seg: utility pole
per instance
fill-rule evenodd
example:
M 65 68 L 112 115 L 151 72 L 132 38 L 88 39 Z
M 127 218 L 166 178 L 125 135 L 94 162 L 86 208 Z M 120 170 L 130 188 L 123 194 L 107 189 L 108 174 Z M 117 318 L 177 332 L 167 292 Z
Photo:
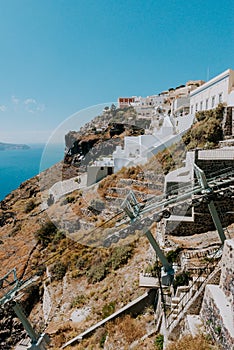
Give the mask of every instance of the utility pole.
M 213 220 L 213 222 L 217 230 L 221 240 L 222 244 L 223 244 L 226 239 L 222 225 L 217 212 L 216 208 L 212 199 L 211 198 L 208 202 L 208 207 Z M 202 193 L 205 194 L 209 195 L 208 196 L 212 194 L 213 190 L 209 187 L 204 171 L 201 169 L 195 164 L 194 165 L 194 169 L 199 183 L 202 189 Z
M 30 322 L 27 318 L 18 302 L 14 299 L 18 291 L 31 284 L 32 280 L 24 283 L 18 280 L 16 272 L 16 267 L 7 273 L 4 277 L 0 279 L 0 291 L 4 293 L 0 300 L 0 305 L 2 306 L 7 303 L 11 306 L 19 320 L 20 320 L 24 328 L 31 340 L 31 345 L 26 350 L 46 350 L 48 345 L 50 341 L 49 336 L 45 333 L 41 334 L 37 334 L 37 333 L 33 328 Z M 3 291 L 6 290 L 6 292 Z

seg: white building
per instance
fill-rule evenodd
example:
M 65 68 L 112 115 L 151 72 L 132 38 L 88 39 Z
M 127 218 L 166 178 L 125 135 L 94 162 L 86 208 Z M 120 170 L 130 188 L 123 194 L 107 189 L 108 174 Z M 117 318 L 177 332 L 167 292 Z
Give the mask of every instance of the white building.
M 198 111 L 207 110 L 211 109 L 216 108 L 219 103 L 224 103 L 228 106 L 234 106 L 234 70 L 228 69 L 219 75 L 210 80 L 190 93 L 190 113 L 193 114 Z
M 150 150 L 163 144 L 165 140 L 169 139 L 173 136 L 174 132 L 174 128 L 171 122 L 169 117 L 165 117 L 163 125 L 158 131 L 155 130 L 154 134 L 150 135 L 130 136 L 124 137 L 124 149 L 120 146 L 116 146 L 116 151 L 113 152 L 114 170 L 116 172 L 124 166 L 129 166 L 138 164 L 142 164 L 148 160 Z
M 175 117 L 185 116 L 185 115 L 189 114 L 190 110 L 190 98 L 192 91 L 196 89 L 198 87 L 204 84 L 204 81 L 200 80 L 196 80 L 198 81 L 188 81 L 185 86 L 181 86 L 176 88 L 176 89 L 170 91 L 170 97 L 172 101 L 171 104 L 171 114 Z
M 171 114 L 176 117 L 183 116 L 189 114 L 190 106 L 190 98 L 186 96 L 182 96 L 182 97 L 177 98 L 172 101 L 171 108 Z
M 136 111 L 138 117 L 143 118 L 152 118 L 156 113 L 156 109 L 161 106 L 161 109 L 165 109 L 165 95 L 158 94 L 160 95 L 153 95 L 145 97 L 137 96 L 133 96 L 135 102 L 131 104 L 134 108 Z

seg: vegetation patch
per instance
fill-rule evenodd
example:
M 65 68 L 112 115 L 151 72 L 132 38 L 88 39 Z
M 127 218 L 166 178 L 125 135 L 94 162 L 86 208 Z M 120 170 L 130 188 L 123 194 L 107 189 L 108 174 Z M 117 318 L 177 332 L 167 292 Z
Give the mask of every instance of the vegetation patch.
M 57 281 L 62 280 L 65 275 L 67 270 L 67 266 L 62 262 L 61 261 L 57 261 L 52 267 L 50 271 L 52 276 L 52 280 L 56 280 Z
M 179 254 L 180 253 L 182 249 L 178 247 L 179 248 L 177 248 L 174 250 L 169 251 L 166 255 L 167 259 L 169 263 L 174 263 L 178 260 Z
M 99 282 L 105 278 L 107 274 L 107 270 L 106 265 L 105 263 L 100 263 L 97 265 L 93 265 L 87 273 L 88 281 L 90 283 L 95 283 Z
M 57 228 L 51 221 L 47 221 L 46 223 L 42 225 L 40 229 L 36 231 L 35 236 L 38 241 L 44 248 L 48 246 L 48 244 L 52 242 L 57 232 Z
M 156 348 L 156 350 L 163 350 L 163 348 L 164 336 L 162 334 L 158 334 L 155 339 L 154 343 Z
M 133 251 L 133 247 L 129 246 L 121 246 L 119 247 L 115 247 L 112 252 L 108 260 L 107 261 L 106 265 L 111 268 L 111 269 L 116 270 L 128 262 L 129 258 L 131 258 Z
M 189 284 L 189 282 L 191 278 L 189 272 L 185 271 L 182 272 L 176 275 L 174 280 L 173 283 L 174 290 L 176 290 L 178 286 L 188 286 Z
M 197 122 L 191 126 L 191 127 L 185 134 L 179 142 L 167 148 L 151 158 L 145 168 L 149 169 L 160 170 L 159 163 L 161 166 L 161 168 L 164 174 L 166 174 L 175 169 L 183 166 L 183 161 L 185 158 L 187 151 L 192 150 L 196 148 L 203 148 L 208 149 L 216 147 L 218 145 L 219 141 L 223 140 L 222 122 L 223 118 L 224 108 L 223 104 L 219 104 L 216 109 L 205 111 L 197 112 L 196 115 Z
M 111 302 L 109 303 L 104 305 L 102 309 L 102 318 L 104 319 L 108 317 L 115 312 L 115 307 L 116 303 L 115 302 Z
M 87 273 L 88 281 L 90 283 L 95 283 L 99 282 L 105 278 L 112 270 L 116 270 L 122 266 L 126 264 L 131 257 L 133 253 L 133 245 L 129 245 L 131 246 L 123 246 L 112 248 L 114 249 L 110 251 L 110 255 L 103 261 L 102 259 L 98 258 L 97 259 L 90 268 Z
M 205 336 L 201 334 L 194 337 L 191 336 L 193 335 L 187 335 L 176 341 L 171 343 L 171 344 L 166 347 L 166 350 L 183 350 L 187 349 L 192 350 L 208 350 L 212 349 L 217 350 L 219 349 L 218 345 L 214 347 L 212 342 L 205 337 Z
M 71 304 L 71 308 L 78 307 L 78 308 L 81 307 L 86 304 L 87 299 L 85 295 L 81 294 L 79 295 L 77 295 L 73 300 Z
M 196 117 L 197 121 L 183 137 L 182 139 L 188 150 L 193 149 L 197 147 L 206 148 L 212 148 L 218 145 L 219 141 L 223 140 L 222 119 L 223 121 L 224 106 L 221 104 L 219 104 L 216 109 L 205 111 L 201 111 L 196 113 Z
M 37 206 L 34 200 L 32 199 L 26 203 L 24 211 L 25 213 L 29 213 L 30 212 Z

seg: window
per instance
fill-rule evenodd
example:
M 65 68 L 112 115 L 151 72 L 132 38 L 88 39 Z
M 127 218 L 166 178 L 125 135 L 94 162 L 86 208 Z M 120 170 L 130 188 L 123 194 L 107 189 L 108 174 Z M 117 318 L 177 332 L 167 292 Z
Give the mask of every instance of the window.
M 220 93 L 219 96 L 219 103 L 222 103 L 223 101 L 223 93 Z
M 201 100 L 200 105 L 200 111 L 202 111 L 203 103 Z
M 191 107 L 191 114 L 193 114 L 193 104 Z
M 212 109 L 214 107 L 215 103 L 215 96 L 213 96 L 212 99 Z
M 205 105 L 206 111 L 208 109 L 208 105 L 209 99 L 206 99 L 206 107 Z
M 196 103 L 195 108 L 196 113 L 198 110 L 198 103 Z

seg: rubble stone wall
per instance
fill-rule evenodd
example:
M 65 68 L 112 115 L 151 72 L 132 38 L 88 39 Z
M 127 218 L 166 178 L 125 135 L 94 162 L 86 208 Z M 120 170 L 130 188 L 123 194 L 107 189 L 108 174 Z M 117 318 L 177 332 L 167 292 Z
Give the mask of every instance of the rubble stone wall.
M 165 233 L 174 235 L 183 236 L 191 235 L 205 232 L 215 230 L 215 227 L 210 213 L 208 207 L 208 205 L 203 203 L 198 207 L 194 208 L 194 221 L 190 222 L 191 221 L 180 221 L 182 222 L 168 220 L 165 224 Z M 226 227 L 231 224 L 234 220 L 233 213 L 232 215 L 234 204 L 234 199 L 230 198 L 226 198 L 221 201 L 216 201 L 214 202 L 221 221 L 223 227 Z
M 225 241 L 221 264 L 221 275 L 219 285 L 207 285 L 205 291 L 204 297 L 200 314 L 207 332 L 222 346 L 222 349 L 227 350 L 234 349 L 234 240 L 227 240 Z
M 233 315 L 234 315 L 234 240 L 226 240 L 222 258 L 222 272 L 220 280 L 220 286 L 224 292 L 230 304 L 231 302 Z
M 194 221 L 187 221 L 181 217 L 181 222 L 169 220 L 165 221 L 165 233 L 174 235 L 183 236 L 196 234 L 206 232 L 211 230 L 215 230 L 212 218 L 206 203 L 202 203 L 199 207 L 194 207 L 193 215 Z M 214 174 L 228 168 L 233 169 L 234 167 L 234 159 L 208 159 L 206 160 L 202 159 L 198 159 L 199 155 L 199 150 L 195 152 L 195 161 L 198 166 L 205 172 L 207 178 L 215 176 Z M 234 220 L 234 215 L 232 214 L 234 205 L 234 198 L 224 198 L 221 200 L 215 201 L 215 205 L 217 210 L 223 227 L 226 227 L 231 224 Z

